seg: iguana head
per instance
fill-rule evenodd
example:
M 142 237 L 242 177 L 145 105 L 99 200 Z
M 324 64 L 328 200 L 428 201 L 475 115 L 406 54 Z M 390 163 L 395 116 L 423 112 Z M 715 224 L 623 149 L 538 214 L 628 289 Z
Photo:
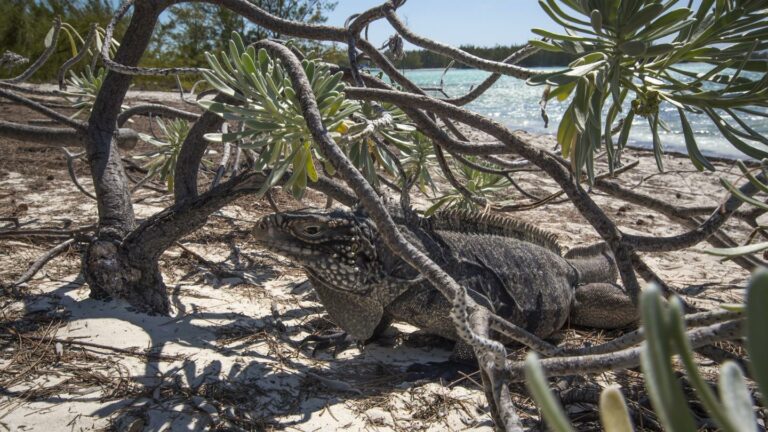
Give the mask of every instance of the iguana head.
M 293 212 L 266 215 L 258 220 L 253 230 L 254 239 L 270 250 L 286 257 L 305 268 L 310 275 L 332 285 L 339 290 L 361 293 L 365 290 L 361 286 L 377 269 L 376 263 L 377 255 L 374 245 L 376 234 L 375 228 L 369 219 L 355 213 L 338 210 L 322 212 L 315 210 L 302 210 Z
M 357 213 L 338 210 L 330 211 L 303 210 L 294 212 L 269 214 L 259 219 L 252 231 L 254 239 L 268 249 L 286 257 L 304 268 L 321 300 L 335 322 L 356 339 L 369 339 L 381 319 L 386 300 L 381 294 L 382 271 L 375 245 L 378 237 L 374 224 L 367 218 Z

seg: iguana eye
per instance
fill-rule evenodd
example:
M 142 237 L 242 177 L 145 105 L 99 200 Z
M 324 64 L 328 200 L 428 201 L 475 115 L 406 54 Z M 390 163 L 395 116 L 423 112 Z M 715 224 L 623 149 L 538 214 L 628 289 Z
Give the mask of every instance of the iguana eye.
M 315 225 L 311 225 L 303 228 L 303 233 L 312 236 L 316 235 L 320 233 L 320 227 Z

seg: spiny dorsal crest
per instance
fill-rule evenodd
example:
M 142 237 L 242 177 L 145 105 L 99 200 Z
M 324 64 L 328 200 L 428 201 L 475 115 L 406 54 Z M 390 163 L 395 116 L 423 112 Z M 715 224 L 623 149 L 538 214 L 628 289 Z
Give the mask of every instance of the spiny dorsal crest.
M 559 242 L 556 234 L 548 231 L 526 222 L 504 216 L 467 210 L 450 209 L 436 212 L 432 217 L 426 219 L 433 230 L 439 230 L 459 232 L 471 234 L 480 234 L 495 235 L 513 238 L 538 245 L 561 255 L 563 249 Z
M 606 254 L 613 255 L 612 251 L 607 243 L 603 242 L 598 243 L 586 246 L 578 246 L 571 249 L 565 253 L 564 258 L 570 259 L 587 258 L 597 256 L 602 254 Z

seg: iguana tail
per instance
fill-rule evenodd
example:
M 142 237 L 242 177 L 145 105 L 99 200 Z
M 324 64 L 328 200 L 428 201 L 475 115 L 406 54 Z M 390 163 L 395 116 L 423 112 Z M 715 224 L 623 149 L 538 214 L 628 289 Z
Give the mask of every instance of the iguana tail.
M 580 284 L 584 284 L 606 282 L 610 283 L 616 281 L 618 274 L 614 256 L 609 246 L 606 243 L 602 242 L 593 245 L 573 248 L 563 255 L 578 272 Z

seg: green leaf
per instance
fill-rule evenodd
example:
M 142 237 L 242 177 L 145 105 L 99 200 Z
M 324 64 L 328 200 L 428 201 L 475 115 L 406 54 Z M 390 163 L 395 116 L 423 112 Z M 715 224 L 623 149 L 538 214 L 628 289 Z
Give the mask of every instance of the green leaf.
M 536 39 L 528 40 L 528 44 L 532 45 L 545 51 L 554 52 L 563 52 L 563 49 L 557 45 Z
M 636 40 L 632 40 L 623 43 L 619 45 L 619 49 L 626 54 L 630 56 L 640 56 L 646 53 L 648 45 L 646 42 Z
M 308 155 L 306 163 L 306 171 L 307 175 L 312 182 L 317 182 L 319 178 L 318 172 L 317 171 L 315 167 L 312 155 L 311 155 L 308 150 Z
M 673 345 L 678 353 L 688 375 L 689 380 L 699 396 L 699 398 L 709 414 L 718 426 L 725 432 L 739 432 L 739 430 L 731 420 L 726 412 L 724 405 L 720 403 L 707 382 L 703 378 L 695 361 L 692 348 L 686 334 L 684 315 L 682 303 L 679 299 L 675 298 L 671 301 L 670 314 L 669 335 Z
M 631 34 L 644 25 L 651 25 L 653 19 L 663 12 L 664 8 L 661 2 L 656 2 L 642 9 L 636 13 L 630 16 L 627 22 L 619 28 L 619 32 L 625 36 L 631 35 Z
M 52 44 L 53 42 L 53 38 L 56 31 L 56 27 L 54 26 L 53 25 L 47 33 L 44 39 L 44 44 L 45 48 L 49 48 Z
M 757 421 L 753 409 L 753 403 L 744 377 L 739 367 L 732 361 L 726 361 L 720 369 L 719 388 L 722 402 L 725 408 L 725 413 L 731 421 L 736 427 L 733 431 L 753 431 L 757 430 Z
M 547 99 L 550 100 L 554 98 L 561 102 L 568 98 L 575 88 L 576 84 L 575 81 L 570 83 L 555 87 L 551 90 L 547 96 Z
M 538 74 L 531 77 L 526 82 L 531 85 L 536 85 L 549 84 L 555 86 L 559 86 L 568 84 L 577 80 L 579 76 L 571 75 L 567 75 L 570 69 L 555 71 L 556 72 Z
M 724 179 L 720 179 L 721 184 L 727 189 L 735 196 L 742 201 L 764 210 L 768 210 L 768 204 L 744 194 L 730 182 Z
M 653 406 L 666 430 L 683 431 L 695 431 L 696 427 L 687 404 L 687 400 L 679 385 L 671 363 L 671 350 L 668 325 L 669 320 L 667 311 L 658 286 L 651 284 L 641 293 L 641 311 L 642 323 L 646 336 L 646 343 L 642 346 L 641 359 L 641 364 Z
M 661 173 L 663 170 L 663 149 L 662 145 L 658 131 L 659 123 L 659 117 L 658 113 L 648 117 L 649 125 L 651 129 L 653 140 L 653 146 L 654 156 L 656 161 L 657 167 Z
M 424 212 L 424 216 L 427 217 L 431 216 L 442 207 L 451 201 L 455 199 L 453 196 L 446 196 L 439 199 Z
M 768 308 L 768 271 L 762 268 L 753 274 L 747 289 L 746 348 L 749 356 L 752 375 L 759 387 L 762 398 L 763 406 L 768 406 L 768 331 L 768 316 L 766 312 Z
M 537 354 L 532 352 L 527 355 L 525 362 L 525 369 L 526 385 L 531 393 L 538 407 L 542 412 L 542 416 L 551 430 L 558 432 L 572 432 L 573 429 L 562 407 L 551 392 L 542 368 Z
M 606 432 L 634 432 L 626 404 L 618 385 L 610 385 L 601 392 L 599 404 L 599 411 L 601 423 Z
M 573 110 L 573 117 L 574 123 L 579 132 L 583 133 L 586 129 L 590 108 L 589 106 L 590 102 L 590 90 L 589 81 L 584 78 L 580 78 L 576 87 L 574 98 L 572 102 Z
M 578 133 L 572 119 L 573 109 L 573 104 L 564 113 L 558 128 L 557 138 L 558 142 L 561 146 L 563 157 L 568 157 L 575 138 Z
M 242 39 L 242 38 L 238 32 L 233 31 L 230 36 L 232 41 L 236 48 L 236 52 L 239 53 L 244 53 L 246 50 L 244 43 Z
M 596 9 L 591 12 L 590 17 L 591 24 L 593 29 L 598 33 L 602 33 L 602 24 L 603 22 L 602 15 L 599 10 Z
M 654 57 L 669 53 L 671 51 L 676 47 L 668 43 L 663 44 L 653 45 L 646 48 L 642 56 L 650 57 Z
M 689 157 L 692 161 L 697 169 L 702 172 L 704 168 L 710 171 L 715 171 L 714 167 L 700 152 L 696 143 L 694 134 L 685 114 L 682 109 L 678 108 L 678 112 L 680 117 L 682 130 L 685 140 L 687 150 Z
M 536 34 L 553 40 L 562 41 L 581 42 L 598 41 L 593 38 L 574 36 L 567 35 L 563 35 L 547 31 L 542 29 L 535 28 L 530 31 Z
M 764 193 L 768 193 L 768 185 L 757 179 L 750 171 L 742 161 L 737 161 L 737 165 L 742 172 L 754 186 Z
M 570 76 L 577 77 L 581 77 L 594 70 L 606 64 L 606 61 L 603 60 L 575 67 L 566 72 L 565 75 Z
M 269 56 L 265 48 L 260 48 L 258 52 L 258 59 L 261 71 L 262 70 L 265 74 L 267 69 L 270 62 Z

